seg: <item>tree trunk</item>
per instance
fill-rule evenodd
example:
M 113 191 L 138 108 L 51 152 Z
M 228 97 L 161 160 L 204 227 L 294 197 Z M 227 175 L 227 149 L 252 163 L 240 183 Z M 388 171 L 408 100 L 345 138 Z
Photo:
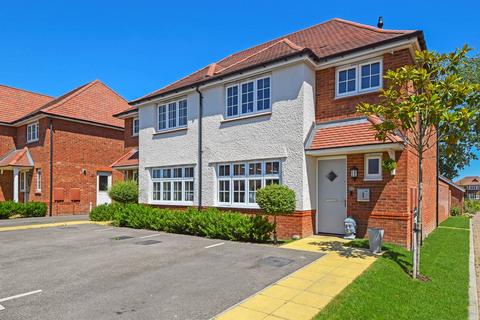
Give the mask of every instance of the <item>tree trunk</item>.
M 419 167 L 418 188 L 418 220 L 416 241 L 417 241 L 416 260 L 416 264 L 417 275 L 421 274 L 420 269 L 420 256 L 422 239 L 423 215 L 423 207 L 422 209 L 423 203 L 423 146 L 422 149 L 419 153 L 419 164 L 418 162 Z

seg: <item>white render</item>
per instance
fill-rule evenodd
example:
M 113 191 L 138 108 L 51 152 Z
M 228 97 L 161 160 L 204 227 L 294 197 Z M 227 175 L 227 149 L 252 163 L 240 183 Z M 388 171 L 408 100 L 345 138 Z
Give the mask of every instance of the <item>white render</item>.
M 281 161 L 281 182 L 295 191 L 297 200 L 296 210 L 308 210 L 316 208 L 315 197 L 315 179 L 309 177 L 315 177 L 316 159 L 305 155 L 305 144 L 315 123 L 315 71 L 303 61 L 266 71 L 263 75 L 271 75 L 271 98 L 272 104 L 271 113 L 253 117 L 225 121 L 225 87 L 232 83 L 227 82 L 205 88 L 200 87 L 204 97 L 203 104 L 203 161 L 202 206 L 217 206 L 216 164 L 226 162 L 277 159 Z M 188 118 L 187 129 L 164 133 L 156 133 L 157 103 L 144 105 L 139 110 L 140 125 L 139 144 L 140 154 L 139 165 L 140 203 L 161 203 L 152 201 L 150 168 L 157 167 L 183 165 L 195 165 L 194 205 L 198 204 L 198 153 L 198 120 L 199 98 L 197 93 L 191 90 L 179 98 L 187 98 L 188 110 Z

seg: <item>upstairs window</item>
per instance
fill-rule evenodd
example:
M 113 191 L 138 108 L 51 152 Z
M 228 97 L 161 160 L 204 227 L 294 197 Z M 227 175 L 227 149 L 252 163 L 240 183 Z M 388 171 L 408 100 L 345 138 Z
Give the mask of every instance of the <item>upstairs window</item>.
M 132 134 L 133 136 L 137 136 L 139 133 L 139 118 L 134 118 L 132 124 Z
M 185 128 L 187 125 L 187 99 L 171 102 L 170 103 L 158 106 L 158 131 L 173 129 L 178 128 Z
M 229 86 L 226 89 L 226 117 L 231 118 L 270 110 L 271 106 L 271 80 L 269 76 L 260 78 Z
M 34 123 L 27 125 L 27 143 L 39 141 L 39 123 L 37 122 L 35 123 Z
M 338 97 L 359 94 L 365 92 L 377 90 L 382 87 L 382 61 L 379 60 L 353 65 L 346 67 L 338 68 L 336 74 L 336 96 Z

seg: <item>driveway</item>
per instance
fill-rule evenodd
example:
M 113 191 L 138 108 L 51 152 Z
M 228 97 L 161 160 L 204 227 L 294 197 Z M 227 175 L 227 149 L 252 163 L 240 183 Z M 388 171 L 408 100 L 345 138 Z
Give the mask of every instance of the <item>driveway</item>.
M 0 303 L 5 309 L 0 312 L 0 319 L 198 319 L 209 319 L 291 273 L 319 258 L 321 253 L 292 250 L 262 245 L 232 242 L 141 230 L 93 225 L 80 225 L 53 228 L 0 232 Z

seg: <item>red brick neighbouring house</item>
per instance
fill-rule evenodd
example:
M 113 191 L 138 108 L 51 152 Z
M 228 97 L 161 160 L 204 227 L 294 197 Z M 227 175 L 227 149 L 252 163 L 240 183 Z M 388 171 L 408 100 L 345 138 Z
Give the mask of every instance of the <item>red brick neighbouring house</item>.
M 466 199 L 475 200 L 480 200 L 480 176 L 467 176 L 457 181 L 456 184 L 457 184 L 465 188 L 465 193 L 464 195 Z
M 0 200 L 13 200 L 21 202 L 40 201 L 49 205 L 49 211 L 52 215 L 87 213 L 95 204 L 109 201 L 105 190 L 116 179 L 120 179 L 121 175 L 112 171 L 110 164 L 124 152 L 124 123 L 112 115 L 128 108 L 126 101 L 100 81 L 96 80 L 73 90 L 57 98 L 47 96 L 5 86 L 0 86 Z
M 133 180 L 138 182 L 138 171 L 139 151 L 138 146 L 139 142 L 138 137 L 140 129 L 140 125 L 137 108 L 130 107 L 127 109 L 114 115 L 116 118 L 123 119 L 125 124 L 124 139 L 124 152 L 121 157 L 117 159 L 111 165 L 112 168 L 122 173 L 125 180 Z
M 452 208 L 458 208 L 463 215 L 464 209 L 464 197 L 465 189 L 443 176 L 439 176 L 439 182 L 438 219 L 438 223 L 440 223 L 447 219 L 451 214 Z

